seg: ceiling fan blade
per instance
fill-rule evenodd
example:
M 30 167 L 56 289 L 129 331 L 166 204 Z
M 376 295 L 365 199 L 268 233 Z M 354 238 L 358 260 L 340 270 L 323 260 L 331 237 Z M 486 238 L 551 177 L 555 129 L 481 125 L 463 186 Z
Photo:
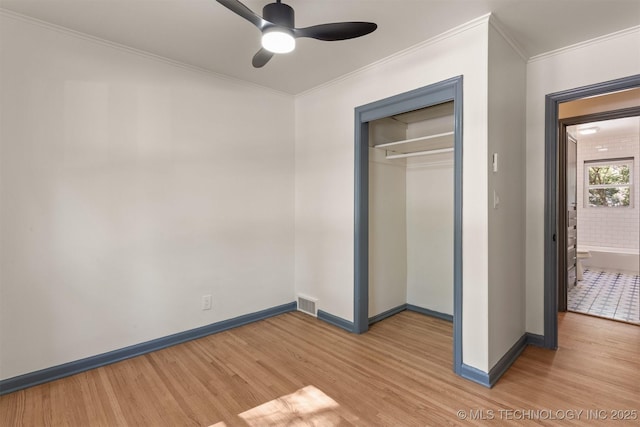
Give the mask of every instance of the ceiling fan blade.
M 256 68 L 260 68 L 264 66 L 274 55 L 274 53 L 267 50 L 263 48 L 261 48 L 254 56 L 252 60 L 252 65 Z
M 309 27 L 297 29 L 294 29 L 294 37 L 307 37 L 325 41 L 334 41 L 350 39 L 360 37 L 368 34 L 376 30 L 378 24 L 366 22 L 342 22 L 338 23 L 333 23 L 317 25 Z
M 253 24 L 261 30 L 266 26 L 269 22 L 263 19 L 263 18 L 256 14 L 238 0 L 217 0 L 220 4 L 224 6 L 241 17 L 247 20 Z

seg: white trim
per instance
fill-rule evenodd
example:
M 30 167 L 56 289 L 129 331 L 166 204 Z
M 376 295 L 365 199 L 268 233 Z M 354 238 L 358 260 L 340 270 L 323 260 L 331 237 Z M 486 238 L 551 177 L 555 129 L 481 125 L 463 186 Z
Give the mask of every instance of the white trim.
M 294 95 L 265 86 L 230 76 L 207 69 L 175 60 L 149 52 L 124 45 L 68 28 L 25 15 L 0 7 L 0 16 L 10 18 L 53 31 L 83 40 L 108 47 L 131 54 L 155 61 L 163 63 L 194 72 L 203 74 L 231 82 L 238 85 L 269 91 L 275 94 L 287 97 L 293 97 Z
M 535 62 L 566 53 L 566 52 L 581 49 L 589 46 L 629 35 L 638 32 L 640 33 L 640 25 L 598 37 L 567 46 L 531 57 L 528 62 L 529 63 Z
M 525 62 L 527 62 L 529 58 L 525 50 L 507 31 L 502 24 L 495 15 L 491 14 L 489 17 L 489 23 L 500 35 L 512 48 L 521 58 Z
M 474 28 L 488 22 L 492 13 L 488 13 L 444 32 L 436 36 L 409 47 L 351 72 L 345 74 L 307 90 L 294 95 L 296 97 L 304 96 L 308 94 L 325 88 L 337 84 L 342 81 L 381 65 L 417 51 L 425 47 L 442 41 Z

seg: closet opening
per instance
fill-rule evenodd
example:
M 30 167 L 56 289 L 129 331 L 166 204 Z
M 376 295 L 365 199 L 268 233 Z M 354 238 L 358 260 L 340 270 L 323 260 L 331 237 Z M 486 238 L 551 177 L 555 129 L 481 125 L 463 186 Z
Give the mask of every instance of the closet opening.
M 462 76 L 451 79 L 356 108 L 355 133 L 355 221 L 354 333 L 365 333 L 370 324 L 407 309 L 453 322 L 454 370 L 459 374 L 462 364 L 462 83 Z

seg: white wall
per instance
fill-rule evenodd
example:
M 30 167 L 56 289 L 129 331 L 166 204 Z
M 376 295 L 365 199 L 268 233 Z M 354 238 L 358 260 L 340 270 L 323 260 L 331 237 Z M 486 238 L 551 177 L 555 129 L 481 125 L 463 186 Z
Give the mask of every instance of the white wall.
M 369 148 L 369 318 L 406 303 L 448 314 L 453 314 L 453 154 L 449 153 L 388 160 L 384 150 Z M 453 115 L 406 124 L 390 119 L 377 120 L 369 123 L 371 145 L 446 132 L 453 129 Z
M 295 280 L 297 291 L 318 298 L 319 308 L 347 320 L 353 320 L 354 266 L 353 250 L 354 218 L 354 109 L 359 106 L 460 75 L 464 76 L 463 279 L 463 362 L 484 371 L 488 371 L 487 254 L 487 164 L 476 159 L 487 159 L 487 16 L 482 19 L 326 85 L 296 97 Z
M 527 65 L 527 122 L 526 126 L 527 140 L 526 151 L 527 167 L 526 190 L 526 213 L 527 217 L 526 238 L 526 329 L 530 333 L 544 334 L 544 282 L 543 278 L 544 266 L 544 163 L 545 96 L 552 93 L 633 75 L 640 73 L 640 27 L 531 59 Z
M 453 192 L 454 186 L 453 153 L 447 153 L 421 158 L 413 158 L 419 162 L 408 162 L 406 171 L 407 227 L 407 303 L 438 312 L 453 315 L 453 235 L 454 225 Z
M 493 367 L 500 359 L 525 333 L 525 158 L 524 154 L 525 140 L 525 114 L 526 62 L 492 25 L 489 30 L 489 104 L 489 150 L 485 166 L 492 171 L 492 153 L 498 153 L 498 171 L 488 173 L 489 192 L 487 204 L 489 213 L 489 367 Z M 500 202 L 494 208 L 494 191 Z
M 623 249 L 640 249 L 640 134 L 635 133 L 612 135 L 604 137 L 599 133 L 592 135 L 577 135 L 577 196 L 578 246 L 590 246 Z M 620 158 L 633 158 L 631 201 L 632 206 L 621 208 L 593 207 L 585 206 L 585 175 L 584 162 L 588 161 Z M 599 151 L 598 147 L 606 146 L 608 151 Z M 632 120 L 640 121 L 640 117 Z
M 1 53 L 0 200 L 3 209 L 0 224 L 0 378 L 4 379 L 293 301 L 293 207 L 293 137 L 294 103 L 292 97 L 188 69 L 10 17 L 0 16 L 2 47 Z M 213 294 L 213 311 L 201 311 L 201 295 Z
M 407 299 L 407 252 L 406 181 L 405 162 L 401 160 L 386 160 L 383 150 L 369 148 L 369 296 L 369 318 L 406 303 Z
M 517 127 L 498 117 L 501 110 L 517 116 L 520 95 L 499 89 L 501 67 L 520 69 L 509 50 L 483 18 L 294 98 L 220 77 L 204 74 L 95 42 L 2 16 L 2 109 L 0 165 L 0 268 L 1 314 L 0 378 L 5 378 L 291 301 L 295 291 L 319 298 L 319 308 L 348 320 L 353 320 L 353 108 L 458 75 L 464 75 L 463 246 L 463 363 L 487 372 L 521 330 L 522 293 L 516 268 L 504 269 L 501 260 L 518 263 L 521 251 L 509 252 L 508 236 L 496 226 L 501 218 L 518 224 L 517 213 L 518 171 L 501 170 L 504 178 L 488 175 L 490 152 L 506 153 L 516 166 L 521 159 L 509 144 L 519 136 Z M 526 331 L 543 334 L 544 96 L 554 92 L 640 73 L 640 28 L 532 59 L 526 66 Z M 214 311 L 200 311 L 200 297 L 208 292 L 214 295 Z M 492 189 L 499 188 L 502 208 L 491 213 Z M 503 76 L 512 86 L 515 76 Z

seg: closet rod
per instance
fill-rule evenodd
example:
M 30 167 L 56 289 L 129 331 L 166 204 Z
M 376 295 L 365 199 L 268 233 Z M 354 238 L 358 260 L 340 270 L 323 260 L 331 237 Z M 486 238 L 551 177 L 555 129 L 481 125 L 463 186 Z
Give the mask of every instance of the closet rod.
M 453 131 L 437 134 L 420 137 L 404 140 L 374 145 L 374 148 L 383 148 L 396 145 L 404 144 L 432 139 L 441 137 L 454 135 Z
M 386 159 L 390 160 L 391 159 L 395 159 L 411 157 L 418 156 L 426 155 L 430 155 L 442 153 L 453 152 L 455 148 L 445 148 L 443 149 L 439 149 L 422 151 L 407 153 L 400 154 L 386 155 Z

